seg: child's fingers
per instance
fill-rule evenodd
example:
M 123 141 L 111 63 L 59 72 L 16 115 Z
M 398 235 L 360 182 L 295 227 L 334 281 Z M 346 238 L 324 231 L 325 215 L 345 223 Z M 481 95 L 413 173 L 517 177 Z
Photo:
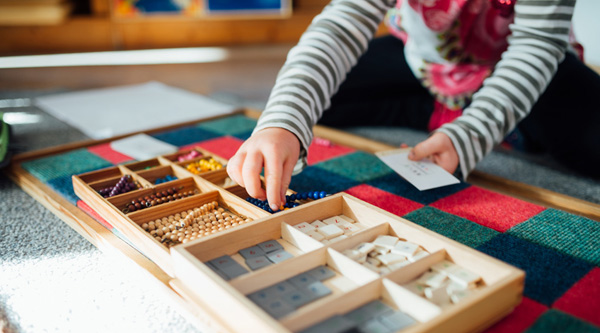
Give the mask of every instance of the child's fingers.
M 263 165 L 263 155 L 259 152 L 251 154 L 247 154 L 243 165 L 242 172 L 242 176 L 245 188 L 249 195 L 253 197 L 261 200 L 265 200 L 265 191 L 262 189 L 260 176 Z
M 227 166 L 227 172 L 230 178 L 238 184 L 243 187 L 245 187 L 242 175 L 242 168 L 246 153 L 242 152 L 238 152 L 228 161 Z
M 291 177 L 296 163 L 296 160 L 292 158 L 287 158 L 284 163 L 283 168 L 283 173 L 281 178 L 280 193 L 281 199 L 284 204 L 286 200 L 285 194 L 286 195 L 287 190 L 291 181 Z
M 266 157 L 265 166 L 265 171 L 266 193 L 267 199 L 271 208 L 275 211 L 277 211 L 281 205 L 281 197 L 280 192 L 281 186 L 281 182 L 283 171 L 283 162 L 275 156 Z
M 408 156 L 410 160 L 414 160 L 417 161 L 432 155 L 437 152 L 437 145 L 430 138 L 418 144 L 410 151 Z

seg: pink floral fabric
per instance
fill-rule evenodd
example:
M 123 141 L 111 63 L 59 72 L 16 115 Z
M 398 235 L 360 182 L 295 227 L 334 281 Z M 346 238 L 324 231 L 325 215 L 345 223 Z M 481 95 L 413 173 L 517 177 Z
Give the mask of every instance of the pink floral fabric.
M 507 38 L 510 33 L 509 26 L 513 21 L 514 15 L 512 10 L 515 0 L 399 0 L 395 10 L 390 11 L 387 21 L 391 32 L 406 43 L 411 38 L 402 24 L 401 6 L 407 5 L 418 14 L 427 28 L 437 36 L 435 48 L 439 57 L 438 61 L 424 59 L 418 69 L 412 68 L 425 87 L 429 89 L 437 101 L 429 125 L 429 130 L 433 130 L 461 115 L 464 107 L 469 104 L 472 96 L 482 85 L 483 81 L 491 74 L 493 67 L 500 59 L 501 55 L 507 48 Z

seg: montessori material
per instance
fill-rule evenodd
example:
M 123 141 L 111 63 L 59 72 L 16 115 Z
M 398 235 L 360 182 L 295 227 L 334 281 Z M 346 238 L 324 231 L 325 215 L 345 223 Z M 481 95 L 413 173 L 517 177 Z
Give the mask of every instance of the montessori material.
M 245 320 L 221 320 L 233 332 L 317 332 L 324 327 L 346 327 L 359 330 L 392 332 L 408 327 L 425 330 L 429 327 L 446 327 L 453 332 L 470 331 L 497 318 L 515 305 L 521 294 L 522 272 L 501 262 L 377 208 L 348 194 L 328 195 L 320 191 L 288 193 L 290 200 L 301 200 L 303 204 L 272 213 L 257 206 L 240 185 L 229 183 L 223 167 L 191 169 L 189 165 L 198 161 L 224 166 L 227 161 L 214 154 L 195 148 L 189 150 L 73 176 L 74 189 L 78 196 L 128 238 L 132 244 L 172 276 L 171 286 L 199 308 L 208 307 L 215 313 L 228 313 Z M 99 190 L 115 182 L 134 182 L 140 186 L 128 192 L 118 191 L 112 196 L 104 197 Z M 155 184 L 156 179 L 170 178 L 174 180 Z

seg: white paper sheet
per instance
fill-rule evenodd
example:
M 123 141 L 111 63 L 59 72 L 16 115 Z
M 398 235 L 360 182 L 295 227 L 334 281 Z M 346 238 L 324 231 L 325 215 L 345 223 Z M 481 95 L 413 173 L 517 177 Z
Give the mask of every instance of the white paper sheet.
M 78 129 L 93 139 L 102 139 L 190 121 L 199 120 L 233 112 L 235 107 L 208 98 L 191 92 L 165 85 L 159 82 L 149 82 L 142 84 L 59 94 L 40 97 L 36 99 L 36 105 L 57 118 Z
M 405 148 L 379 152 L 375 154 L 386 164 L 401 176 L 421 191 L 458 183 L 461 181 L 436 164 L 428 160 L 414 161 L 408 159 L 408 154 L 410 150 Z
M 153 158 L 160 155 L 165 155 L 174 153 L 178 151 L 178 147 L 152 137 L 143 133 L 124 138 L 119 140 L 112 141 L 110 144 L 111 148 L 116 151 L 131 157 L 137 160 L 145 160 Z

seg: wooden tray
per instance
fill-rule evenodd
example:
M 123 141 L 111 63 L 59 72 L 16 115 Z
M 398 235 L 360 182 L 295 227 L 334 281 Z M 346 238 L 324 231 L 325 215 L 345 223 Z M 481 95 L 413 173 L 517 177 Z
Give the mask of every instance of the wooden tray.
M 221 187 L 226 176 L 223 171 L 207 172 L 208 178 L 188 172 L 173 156 L 160 156 L 155 159 L 127 164 L 73 176 L 74 192 L 99 214 L 127 237 L 131 244 L 171 276 L 170 285 L 194 307 L 199 317 L 207 319 L 211 327 L 224 332 L 298 332 L 332 316 L 346 313 L 373 300 L 380 300 L 395 309 L 406 313 L 418 321 L 407 332 L 441 331 L 464 332 L 478 331 L 490 325 L 512 310 L 520 302 L 523 289 L 524 273 L 520 270 L 385 211 L 347 194 L 339 194 L 316 200 L 282 212 L 271 214 L 244 200 L 245 192 L 238 186 Z M 220 207 L 254 221 L 168 248 L 142 228 L 143 224 L 214 201 L 218 202 Z M 328 285 L 332 291 L 330 295 L 302 307 L 277 321 L 249 299 L 247 295 L 324 264 L 335 271 L 337 284 Z M 417 278 L 442 259 L 450 261 L 482 277 L 475 292 L 457 304 L 439 306 L 409 291 L 403 285 Z M 342 254 L 344 250 L 352 248 L 360 243 L 373 241 L 378 235 L 393 235 L 420 245 L 429 255 L 394 271 L 381 275 L 372 271 Z M 277 240 L 294 258 L 248 273 L 227 282 L 205 263 L 224 255 L 230 256 L 247 268 L 237 251 L 270 240 Z M 294 228 L 296 224 L 326 219 L 338 215 L 350 217 L 360 226 L 358 231 L 339 241 L 325 245 Z M 133 198 L 148 195 L 172 186 L 198 192 L 190 197 L 131 212 L 123 210 Z M 123 175 L 129 175 L 141 184 L 143 188 L 108 198 L 101 197 L 98 190 L 116 182 Z M 153 179 L 173 173 L 179 179 L 153 186 Z

